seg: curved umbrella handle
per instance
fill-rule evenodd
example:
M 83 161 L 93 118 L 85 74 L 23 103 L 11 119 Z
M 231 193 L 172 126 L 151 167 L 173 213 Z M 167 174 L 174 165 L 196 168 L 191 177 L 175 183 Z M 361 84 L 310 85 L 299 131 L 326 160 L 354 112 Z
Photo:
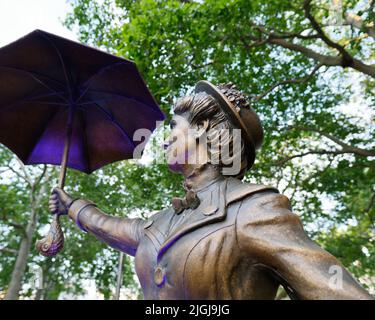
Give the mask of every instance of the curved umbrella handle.
M 60 215 L 54 214 L 48 233 L 45 238 L 36 241 L 36 247 L 40 254 L 47 257 L 55 256 L 59 252 L 61 251 L 64 245 L 64 235 L 62 231 L 59 219 Z

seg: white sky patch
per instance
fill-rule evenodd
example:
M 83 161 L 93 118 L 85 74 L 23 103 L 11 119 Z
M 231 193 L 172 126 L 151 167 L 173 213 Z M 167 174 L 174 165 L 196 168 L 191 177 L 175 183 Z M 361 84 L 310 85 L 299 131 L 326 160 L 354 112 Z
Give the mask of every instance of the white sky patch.
M 66 0 L 0 0 L 0 47 L 12 42 L 36 29 L 40 29 L 73 40 L 77 40 L 77 36 L 71 31 L 62 25 L 62 21 L 70 10 L 70 4 L 68 4 Z

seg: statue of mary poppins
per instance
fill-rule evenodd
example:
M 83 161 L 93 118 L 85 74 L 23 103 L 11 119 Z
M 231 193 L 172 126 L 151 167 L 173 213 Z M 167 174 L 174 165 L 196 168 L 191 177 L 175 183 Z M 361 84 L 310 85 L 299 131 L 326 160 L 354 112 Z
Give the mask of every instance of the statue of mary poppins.
M 173 198 L 172 206 L 156 213 L 146 220 L 114 217 L 103 212 L 91 201 L 71 196 L 57 187 L 53 190 L 49 203 L 50 211 L 60 215 L 67 214 L 82 229 L 114 248 L 135 257 L 135 268 L 146 299 L 274 299 L 281 284 L 291 299 L 374 299 L 357 282 L 337 259 L 314 243 L 305 232 L 298 216 L 292 212 L 289 199 L 272 186 L 244 183 L 240 180 L 254 163 L 256 152 L 263 142 L 263 129 L 260 121 L 243 94 L 232 84 L 216 86 L 207 81 L 199 81 L 196 85 L 194 94 L 179 99 L 174 107 L 174 114 L 170 123 L 171 131 L 166 152 L 170 170 L 184 175 L 185 198 Z

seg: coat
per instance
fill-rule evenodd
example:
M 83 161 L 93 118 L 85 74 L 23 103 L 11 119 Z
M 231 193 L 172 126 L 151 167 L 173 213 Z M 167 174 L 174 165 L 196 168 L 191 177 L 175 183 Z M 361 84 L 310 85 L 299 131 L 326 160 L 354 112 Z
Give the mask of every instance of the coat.
M 79 224 L 100 239 L 112 246 L 135 257 L 135 268 L 141 284 L 145 299 L 274 299 L 279 286 L 283 286 L 291 298 L 298 299 L 368 299 L 372 298 L 353 278 L 337 259 L 314 243 L 305 232 L 298 216 L 292 213 L 289 200 L 276 189 L 268 186 L 243 183 L 235 178 L 224 178 L 197 192 L 202 203 L 195 209 L 186 209 L 177 215 L 172 208 L 158 212 L 147 220 L 114 218 L 103 213 L 98 208 L 90 207 L 80 216 Z M 77 211 L 86 203 L 77 201 L 73 204 L 70 215 L 75 220 Z

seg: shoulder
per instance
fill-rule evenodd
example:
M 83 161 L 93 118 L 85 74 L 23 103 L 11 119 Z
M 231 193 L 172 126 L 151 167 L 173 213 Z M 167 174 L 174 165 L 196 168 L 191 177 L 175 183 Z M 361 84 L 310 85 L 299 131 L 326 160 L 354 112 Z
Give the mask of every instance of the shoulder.
M 237 215 L 237 222 L 239 226 L 244 225 L 249 226 L 253 224 L 257 225 L 261 224 L 266 225 L 268 224 L 273 225 L 283 222 L 293 222 L 293 224 L 300 224 L 298 215 L 292 213 L 291 205 L 288 197 L 282 194 L 274 187 L 265 185 L 244 183 L 236 179 L 229 179 L 227 187 L 227 204 L 236 202 L 240 202 L 240 206 Z
M 227 187 L 227 204 L 239 201 L 246 202 L 257 199 L 261 198 L 266 197 L 271 194 L 272 195 L 279 195 L 279 191 L 275 188 L 271 186 L 259 184 L 245 183 L 237 179 L 233 178 L 228 178 Z
M 229 178 L 227 185 L 227 205 L 234 203 L 240 203 L 239 209 L 237 215 L 237 219 L 241 223 L 247 224 L 253 221 L 280 219 L 280 216 L 290 216 L 294 219 L 299 217 L 291 212 L 291 206 L 288 197 L 282 194 L 274 187 L 265 185 L 245 183 L 237 179 Z
M 269 189 L 264 189 L 257 193 L 253 193 L 243 198 L 241 202 L 241 205 L 237 213 L 236 220 L 237 232 L 247 237 L 251 236 L 260 239 L 266 237 L 281 237 L 287 234 L 300 234 L 303 229 L 301 221 L 298 215 L 292 212 L 290 201 L 288 197 L 273 190 Z
M 306 239 L 306 235 L 303 229 L 301 221 L 298 215 L 293 213 L 291 209 L 291 205 L 288 197 L 271 189 L 263 189 L 256 193 L 252 193 L 242 198 L 240 206 L 236 216 L 236 233 L 238 241 L 242 246 L 253 250 L 258 253 L 263 251 L 272 250 L 285 241 L 298 241 L 295 239 Z

